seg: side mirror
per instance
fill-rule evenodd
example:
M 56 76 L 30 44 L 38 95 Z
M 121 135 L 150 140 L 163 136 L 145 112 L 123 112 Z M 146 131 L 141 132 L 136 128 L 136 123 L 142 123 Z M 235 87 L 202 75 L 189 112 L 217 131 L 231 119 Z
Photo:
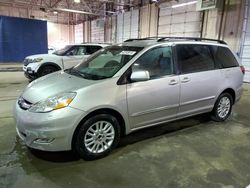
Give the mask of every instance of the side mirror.
M 73 56 L 74 55 L 72 51 L 68 53 L 68 56 Z
M 130 76 L 131 81 L 136 82 L 142 81 L 146 81 L 150 79 L 150 77 L 149 72 L 144 70 L 142 70 L 138 71 L 132 72 L 131 77 Z

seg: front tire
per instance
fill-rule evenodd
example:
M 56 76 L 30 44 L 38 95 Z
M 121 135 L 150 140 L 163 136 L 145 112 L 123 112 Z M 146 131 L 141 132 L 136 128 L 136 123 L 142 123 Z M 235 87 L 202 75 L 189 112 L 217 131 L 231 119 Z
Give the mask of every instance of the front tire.
M 120 139 L 120 128 L 118 120 L 113 116 L 108 114 L 99 114 L 91 117 L 82 124 L 79 130 L 76 134 L 75 142 L 73 146 L 74 149 L 80 156 L 81 157 L 86 160 L 93 160 L 101 158 L 107 156 L 117 145 Z
M 230 115 L 232 110 L 233 100 L 232 96 L 228 93 L 222 93 L 218 98 L 214 106 L 214 109 L 213 109 L 211 118 L 215 121 L 220 122 L 225 121 Z

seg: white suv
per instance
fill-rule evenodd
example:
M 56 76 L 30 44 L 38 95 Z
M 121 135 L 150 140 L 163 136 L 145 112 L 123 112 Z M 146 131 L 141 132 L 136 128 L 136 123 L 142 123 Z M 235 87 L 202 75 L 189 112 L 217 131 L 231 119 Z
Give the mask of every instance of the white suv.
M 53 72 L 70 68 L 80 63 L 89 56 L 100 49 L 109 45 L 105 44 L 96 44 L 90 43 L 92 44 L 84 44 L 68 45 L 66 46 L 62 49 L 58 50 L 51 54 L 41 54 L 29 56 L 25 58 L 23 63 L 24 63 L 23 67 L 24 73 L 27 78 L 31 80 L 33 80 L 37 78 Z

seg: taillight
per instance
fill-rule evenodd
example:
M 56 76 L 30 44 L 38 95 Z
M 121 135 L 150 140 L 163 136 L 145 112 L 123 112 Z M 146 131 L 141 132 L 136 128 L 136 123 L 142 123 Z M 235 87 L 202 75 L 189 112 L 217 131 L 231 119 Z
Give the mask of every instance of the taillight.
M 245 67 L 244 66 L 240 66 L 241 71 L 244 75 L 245 73 Z

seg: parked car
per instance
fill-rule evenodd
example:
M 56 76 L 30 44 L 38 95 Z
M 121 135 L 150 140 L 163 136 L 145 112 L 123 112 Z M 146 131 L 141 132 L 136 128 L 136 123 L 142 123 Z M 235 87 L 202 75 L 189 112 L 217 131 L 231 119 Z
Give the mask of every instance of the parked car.
M 62 49 L 58 50 L 51 54 L 41 54 L 29 56 L 24 59 L 23 66 L 23 70 L 25 75 L 28 79 L 33 80 L 37 78 L 48 74 L 53 72 L 70 68 L 80 63 L 85 59 L 100 49 L 109 45 L 105 44 L 100 44 L 84 43 L 86 44 L 68 45 L 66 46 Z
M 230 115 L 233 105 L 241 98 L 244 70 L 237 58 L 223 41 L 207 42 L 203 39 L 181 38 L 163 38 L 159 39 L 129 40 L 120 45 L 108 47 L 99 51 L 85 62 L 63 72 L 57 72 L 38 79 L 29 84 L 16 103 L 15 114 L 18 135 L 28 147 L 40 150 L 51 151 L 73 150 L 86 160 L 98 159 L 107 155 L 116 147 L 121 136 L 128 134 L 136 130 L 204 113 L 210 112 L 212 118 L 216 121 L 225 121 Z

